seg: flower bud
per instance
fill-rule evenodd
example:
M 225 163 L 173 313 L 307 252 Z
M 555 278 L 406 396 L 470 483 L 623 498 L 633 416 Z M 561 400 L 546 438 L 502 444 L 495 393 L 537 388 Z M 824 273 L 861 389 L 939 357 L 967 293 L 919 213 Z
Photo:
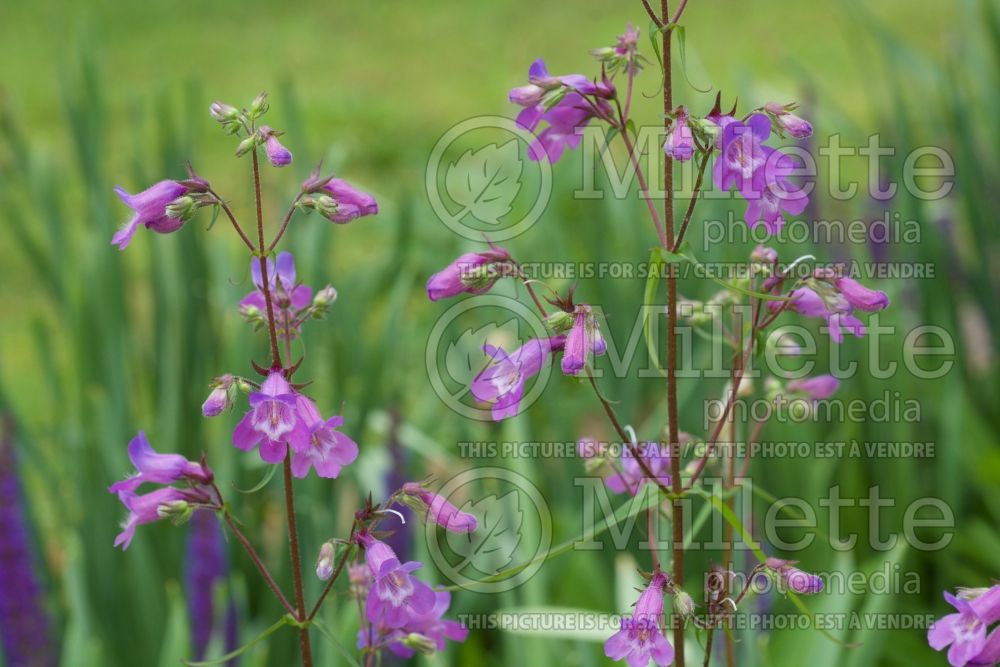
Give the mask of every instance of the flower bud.
M 780 583 L 788 589 L 799 594 L 813 594 L 821 592 L 824 586 L 822 580 L 819 576 L 802 571 L 794 566 L 795 561 L 791 561 L 775 558 L 768 558 L 765 562 L 765 566 L 779 576 Z
M 415 483 L 405 483 L 401 490 L 404 495 L 403 499 L 420 511 L 426 511 L 425 520 L 439 525 L 452 532 L 469 533 L 475 530 L 477 526 L 477 519 L 471 514 L 462 512 L 445 498 Z
M 326 581 L 330 579 L 332 575 L 334 567 L 334 545 L 329 541 L 324 543 L 321 547 L 316 564 L 316 575 L 322 581 Z
M 250 106 L 249 111 L 251 118 L 255 119 L 261 116 L 267 112 L 269 108 L 269 105 L 267 101 L 267 92 L 261 92 L 255 97 Z
M 776 124 L 779 131 L 784 131 L 796 138 L 805 138 L 811 136 L 813 130 L 811 124 L 807 121 L 792 113 L 791 110 L 795 108 L 795 104 L 783 105 L 772 102 L 765 105 L 764 109 L 772 118 Z
M 235 156 L 240 157 L 255 149 L 258 143 L 258 135 L 253 135 L 242 140 L 238 145 Z
M 868 289 L 853 279 L 845 277 L 835 279 L 834 283 L 837 289 L 850 305 L 860 310 L 872 312 L 884 309 L 889 305 L 889 298 L 884 292 Z
M 286 147 L 279 142 L 277 138 L 278 134 L 269 126 L 264 125 L 259 128 L 259 133 L 265 147 L 265 152 L 270 163 L 276 167 L 281 167 L 286 166 L 292 162 L 292 154 Z
M 694 612 L 695 605 L 691 596 L 683 590 L 679 590 L 675 592 L 674 599 L 674 609 L 677 614 L 683 617 L 690 617 Z
M 219 377 L 215 380 L 213 389 L 203 404 L 202 409 L 203 415 L 207 417 L 216 416 L 220 414 L 231 406 L 233 402 L 234 380 L 232 375 L 227 374 Z
M 424 655 L 432 655 L 436 652 L 437 648 L 436 644 L 431 638 L 419 633 L 410 633 L 400 641 L 405 646 Z
M 330 305 L 335 302 L 338 296 L 337 290 L 333 286 L 328 285 L 317 292 L 313 299 L 313 307 L 325 307 Z
M 192 218 L 197 209 L 197 204 L 194 198 L 188 195 L 184 195 L 175 199 L 165 207 L 165 214 L 170 218 L 186 222 Z
M 572 329 L 575 319 L 573 314 L 560 309 L 548 315 L 545 319 L 545 325 L 550 331 L 557 335 L 564 334 Z
M 168 519 L 175 525 L 181 525 L 189 520 L 194 510 L 194 509 L 187 501 L 181 500 L 175 500 L 162 504 L 157 507 L 157 514 L 160 519 Z
M 219 101 L 215 101 L 210 106 L 210 114 L 215 120 L 221 123 L 226 123 L 232 121 L 237 120 L 239 115 L 239 109 Z

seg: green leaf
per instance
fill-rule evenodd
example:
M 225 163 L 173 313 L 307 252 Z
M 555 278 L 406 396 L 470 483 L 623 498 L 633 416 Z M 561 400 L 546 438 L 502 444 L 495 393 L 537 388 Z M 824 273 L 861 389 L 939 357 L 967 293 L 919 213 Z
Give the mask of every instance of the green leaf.
M 241 647 L 216 659 L 204 661 L 183 661 L 183 664 L 193 667 L 208 667 L 222 664 L 232 659 L 241 655 L 276 632 L 281 628 L 289 624 L 289 618 L 284 616 L 248 643 Z
M 279 466 L 269 465 L 265 474 L 261 481 L 249 489 L 239 489 L 234 482 L 233 488 L 239 492 L 245 494 L 250 494 L 258 492 L 266 486 L 270 481 L 278 468 Z
M 449 165 L 445 178 L 446 189 L 450 197 L 463 208 L 459 218 L 468 213 L 484 224 L 499 225 L 503 216 L 511 211 L 511 204 L 521 188 L 519 180 L 522 170 L 522 164 L 518 154 L 518 141 L 514 139 L 501 146 L 490 144 L 476 151 L 468 150 L 455 162 Z
M 711 91 L 711 85 L 703 89 L 695 85 L 690 78 L 687 71 L 686 50 L 686 33 L 684 25 L 674 24 L 669 27 L 677 34 L 678 49 L 681 62 L 682 73 L 689 86 L 698 92 L 705 93 Z

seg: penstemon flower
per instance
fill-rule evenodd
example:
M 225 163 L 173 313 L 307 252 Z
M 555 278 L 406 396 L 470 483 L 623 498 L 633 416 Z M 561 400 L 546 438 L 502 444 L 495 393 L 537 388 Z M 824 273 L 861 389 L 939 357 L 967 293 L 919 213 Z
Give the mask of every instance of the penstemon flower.
M 294 476 L 301 478 L 306 476 L 310 468 L 314 468 L 318 476 L 326 478 L 337 478 L 342 468 L 354 462 L 358 455 L 358 446 L 351 438 L 336 429 L 343 424 L 343 417 L 334 416 L 324 420 L 312 400 L 300 394 L 296 396 L 296 406 L 299 421 L 308 432 L 308 438 L 304 441 L 298 439 L 291 441 L 293 451 L 291 469 Z
M 681 107 L 674 118 L 673 127 L 667 137 L 663 147 L 664 151 L 675 160 L 686 161 L 690 160 L 694 154 L 694 137 L 688 122 L 689 115 L 686 108 Z
M 342 179 L 330 178 L 321 189 L 329 201 L 321 212 L 327 219 L 334 223 L 343 224 L 365 216 L 377 214 L 379 210 L 377 202 L 373 196 L 357 189 Z
M 776 558 L 768 558 L 764 566 L 777 574 L 781 585 L 785 588 L 799 594 L 813 594 L 821 592 L 824 586 L 821 578 L 794 567 L 794 561 L 789 561 Z
M 767 117 L 761 114 L 754 114 L 744 123 L 730 117 L 722 119 L 719 123 L 722 129 L 720 140 L 720 151 L 713 168 L 713 181 L 720 190 L 727 191 L 734 187 L 746 197 L 748 193 L 753 194 L 753 178 L 757 171 L 765 165 L 766 157 L 763 144 L 770 136 L 771 124 Z
M 259 135 L 265 144 L 265 151 L 269 161 L 273 166 L 278 167 L 286 166 L 292 162 L 292 155 L 290 151 L 280 143 L 276 136 L 280 135 L 267 125 L 262 125 L 259 130 Z
M 384 646 L 398 656 L 405 658 L 411 658 L 418 652 L 428 655 L 445 650 L 446 640 L 461 642 L 467 638 L 469 630 L 456 621 L 444 619 L 443 615 L 447 612 L 451 599 L 450 593 L 446 591 L 434 591 L 434 604 L 426 613 L 414 616 L 403 627 L 392 629 L 381 626 L 372 630 L 359 629 L 358 648 L 377 648 Z
M 463 254 L 442 270 L 429 278 L 426 287 L 428 297 L 432 302 L 465 293 L 473 295 L 483 294 L 489 291 L 502 276 L 501 266 L 511 259 L 507 250 L 493 245 L 489 251 Z
M 665 667 L 673 662 L 674 649 L 661 632 L 659 625 L 664 606 L 663 597 L 667 579 L 663 573 L 655 572 L 647 587 L 639 597 L 632 616 L 622 618 L 620 630 L 609 638 L 604 645 L 606 656 L 615 661 L 625 660 L 631 667 L 645 667 L 651 660 L 660 667 Z
M 783 211 L 793 215 L 799 215 L 804 211 L 808 203 L 808 199 L 804 192 L 794 186 L 784 175 L 795 167 L 793 158 L 765 145 L 762 149 L 764 157 L 764 165 L 753 174 L 750 188 L 743 194 L 749 199 L 744 219 L 752 229 L 762 223 L 770 234 L 777 234 L 784 224 Z
M 144 483 L 169 484 L 182 481 L 197 485 L 211 484 L 214 478 L 211 470 L 203 463 L 195 463 L 178 454 L 159 454 L 153 449 L 144 433 L 140 431 L 130 442 L 128 448 L 129 459 L 136 468 L 135 474 L 110 486 L 108 490 L 113 493 L 132 492 Z
M 412 482 L 404 484 L 401 490 L 407 500 L 419 510 L 424 512 L 425 520 L 438 525 L 452 532 L 466 533 L 474 531 L 478 525 L 475 516 L 461 511 L 442 496 L 432 492 L 420 485 Z
M 540 372 L 551 352 L 561 349 L 565 342 L 564 336 L 541 339 L 531 339 L 509 355 L 501 348 L 485 344 L 484 350 L 494 363 L 479 373 L 473 380 L 470 386 L 471 393 L 479 401 L 492 404 L 492 416 L 496 422 L 518 414 L 525 387 L 526 380 Z
M 296 395 L 293 389 L 280 371 L 272 371 L 261 386 L 260 391 L 251 393 L 249 397 L 250 409 L 235 428 L 233 435 L 233 444 L 239 449 L 248 451 L 257 446 L 261 460 L 274 464 L 283 462 L 287 452 L 287 443 L 294 441 L 299 448 L 305 448 L 310 439 L 308 429 L 299 416 Z
M 600 331 L 594 315 L 590 306 L 580 304 L 576 306 L 573 315 L 573 323 L 566 336 L 561 364 L 561 371 L 567 375 L 576 375 L 590 363 L 593 357 L 603 355 L 606 351 L 606 343 Z
M 794 104 L 786 105 L 782 105 L 772 102 L 764 105 L 764 110 L 773 117 L 775 122 L 781 130 L 796 138 L 806 138 L 812 135 L 813 129 L 810 123 L 790 111 L 796 109 Z
M 422 564 L 416 561 L 401 563 L 390 547 L 366 532 L 360 532 L 355 539 L 365 550 L 366 563 L 374 579 L 370 587 L 366 602 L 366 618 L 370 623 L 392 629 L 400 628 L 432 611 L 436 602 L 434 593 L 428 585 L 411 575 L 413 571 L 420 568 Z
M 618 467 L 607 474 L 605 478 L 605 483 L 608 489 L 616 493 L 628 493 L 633 496 L 637 495 L 644 484 L 660 484 L 668 487 L 671 481 L 669 465 L 669 458 L 665 449 L 660 443 L 650 442 L 642 442 L 636 444 L 634 448 L 626 445 L 618 462 Z M 640 458 L 653 477 L 648 476 L 640 463 Z
M 217 416 L 232 406 L 234 399 L 234 392 L 237 387 L 235 378 L 231 374 L 226 374 L 215 379 L 212 390 L 202 406 L 202 414 L 207 417 Z
M 300 332 L 301 324 L 311 313 L 308 309 L 314 305 L 312 288 L 297 282 L 296 270 L 292 253 L 282 252 L 277 257 L 277 261 L 265 260 L 268 278 L 268 289 L 272 295 L 275 312 L 277 333 L 283 339 L 295 339 Z M 257 289 L 246 296 L 240 302 L 240 313 L 250 322 L 260 327 L 266 323 L 266 300 L 259 261 L 253 260 L 251 264 L 251 278 Z
M 995 636 L 996 630 L 987 638 L 987 627 L 1000 620 L 1000 585 L 996 585 L 984 591 L 978 591 L 972 597 L 961 594 L 957 597 L 945 591 L 944 596 L 947 602 L 955 608 L 957 612 L 943 617 L 932 624 L 928 631 L 928 642 L 932 648 L 938 651 L 948 648 L 948 662 L 953 667 L 963 667 L 967 665 L 991 665 L 1000 660 L 1000 644 Z
M 164 234 L 176 231 L 185 223 L 184 219 L 168 215 L 167 207 L 190 192 L 201 190 L 192 188 L 190 183 L 186 184 L 172 180 L 163 180 L 136 194 L 130 194 L 121 187 L 116 187 L 115 192 L 126 206 L 132 209 L 134 216 L 114 233 L 111 243 L 123 250 L 128 246 L 140 225 L 155 232 Z M 207 182 L 203 185 L 207 189 Z

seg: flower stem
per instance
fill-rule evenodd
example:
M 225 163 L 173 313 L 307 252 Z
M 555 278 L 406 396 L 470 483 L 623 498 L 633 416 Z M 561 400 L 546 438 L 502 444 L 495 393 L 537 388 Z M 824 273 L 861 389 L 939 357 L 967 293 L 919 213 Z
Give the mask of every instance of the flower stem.
M 301 191 L 292 202 L 284 218 L 281 226 L 278 232 L 268 247 L 268 253 L 272 252 L 276 247 L 283 236 L 295 212 L 298 203 L 302 196 Z
M 674 246 L 675 250 L 679 248 L 682 244 L 700 194 L 704 176 L 712 150 L 711 148 L 705 150 L 704 158 L 699 166 L 699 170 L 694 187 L 694 190 L 679 231 Z
M 274 312 L 267 268 L 263 224 L 263 213 L 261 201 L 261 188 L 259 168 L 259 162 L 256 150 L 251 152 L 252 160 L 258 235 L 258 259 L 260 267 L 262 285 L 261 289 L 264 293 L 268 322 L 271 352 L 271 365 L 275 368 L 282 368 L 282 363 L 277 341 Z
M 280 589 L 272 576 L 252 545 L 229 514 L 225 512 L 223 512 L 226 523 L 249 556 L 255 565 L 267 584 L 284 608 L 290 613 L 294 615 L 295 610 Z
M 307 620 L 303 587 L 301 562 L 296 519 L 294 505 L 294 496 L 292 484 L 290 456 L 286 456 L 283 466 L 285 501 L 288 525 L 289 543 L 297 611 L 294 615 L 299 621 L 303 622 Z M 310 640 L 307 627 L 301 627 L 300 632 L 300 646 L 304 667 L 312 667 L 312 660 Z
M 684 574 L 684 541 L 683 500 L 679 497 L 683 491 L 680 473 L 680 456 L 678 414 L 677 373 L 678 366 L 676 332 L 677 308 L 677 274 L 671 269 L 667 274 L 667 389 L 667 412 L 671 484 L 675 497 L 672 508 L 672 579 L 674 586 L 683 590 Z M 664 217 L 665 239 L 661 239 L 661 245 L 670 252 L 674 249 L 674 226 L 673 159 L 665 154 L 664 173 Z M 664 127 L 669 130 L 669 115 L 673 110 L 672 87 L 671 30 L 662 30 L 663 97 Z M 684 623 L 674 619 L 673 636 L 677 667 L 685 667 L 685 644 Z M 661 22 L 665 24 L 670 20 L 668 0 L 661 0 Z M 686 4 L 685 0 L 681 0 L 678 16 Z
M 218 203 L 227 216 L 235 230 L 245 244 L 252 252 L 256 249 L 244 231 L 227 203 L 213 190 L 209 188 L 208 193 L 215 197 Z

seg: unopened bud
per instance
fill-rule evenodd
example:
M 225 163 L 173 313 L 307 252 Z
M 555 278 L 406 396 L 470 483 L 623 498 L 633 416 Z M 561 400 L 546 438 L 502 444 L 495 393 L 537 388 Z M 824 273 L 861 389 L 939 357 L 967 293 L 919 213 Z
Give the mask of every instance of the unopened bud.
M 674 596 L 674 609 L 677 614 L 684 617 L 688 617 L 693 614 L 695 607 L 692 597 L 689 594 L 682 590 L 678 590 Z
M 267 112 L 269 108 L 269 105 L 267 101 L 267 92 L 262 92 L 253 99 L 250 105 L 249 111 L 251 118 L 255 119 L 261 116 Z
M 545 322 L 546 327 L 555 334 L 564 334 L 570 331 L 574 325 L 575 319 L 574 314 L 561 310 L 557 310 L 546 317 Z
M 435 642 L 430 638 L 424 635 L 417 633 L 410 633 L 403 639 L 401 643 L 409 648 L 414 650 L 424 655 L 433 655 L 437 648 Z
M 177 500 L 162 504 L 157 507 L 157 515 L 162 519 L 168 519 L 175 525 L 180 525 L 188 521 L 193 512 L 193 507 L 187 502 L 183 500 Z
M 332 576 L 334 565 L 334 547 L 333 543 L 328 541 L 324 543 L 321 547 L 316 564 L 316 573 L 318 578 L 322 581 L 328 581 Z
M 313 306 L 319 308 L 324 308 L 335 302 L 338 296 L 337 290 L 332 285 L 328 285 L 317 292 L 313 299 Z
M 215 100 L 210 106 L 210 114 L 217 122 L 224 123 L 236 120 L 239 115 L 239 110 L 232 106 Z
M 165 211 L 167 217 L 178 220 L 187 221 L 192 218 L 197 208 L 197 204 L 192 196 L 184 195 L 174 200 L 166 206 Z
M 312 198 L 312 205 L 315 210 L 325 217 L 329 218 L 333 216 L 337 213 L 338 207 L 337 201 L 332 197 L 328 195 L 320 195 Z
M 240 157 L 256 148 L 259 139 L 258 135 L 255 134 L 242 140 L 238 146 L 235 154 Z

